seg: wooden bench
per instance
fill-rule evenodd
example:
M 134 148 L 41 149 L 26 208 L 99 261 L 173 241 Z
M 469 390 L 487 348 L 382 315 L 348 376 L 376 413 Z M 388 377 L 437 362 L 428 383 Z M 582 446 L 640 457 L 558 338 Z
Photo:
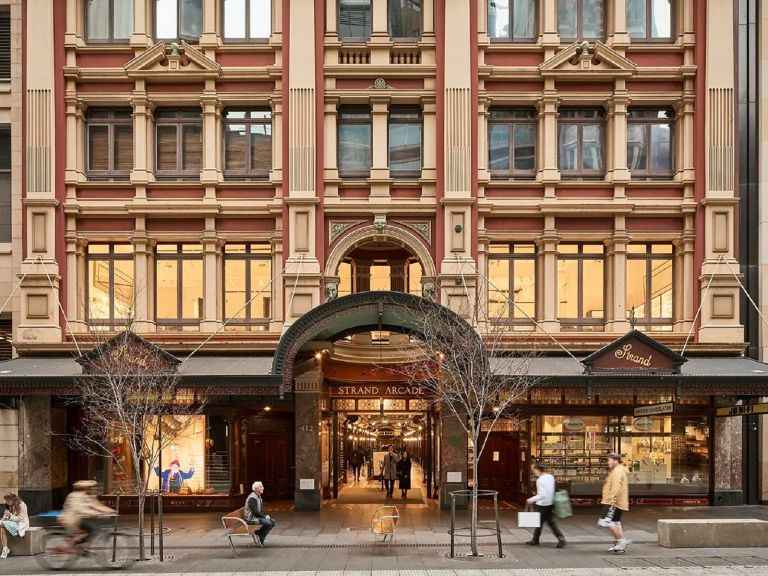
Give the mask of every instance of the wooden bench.
M 237 558 L 236 550 L 233 538 L 243 537 L 251 539 L 256 546 L 264 547 L 260 539 L 256 537 L 256 532 L 263 527 L 258 524 L 248 524 L 245 520 L 244 512 L 246 508 L 242 507 L 220 518 L 226 531 L 225 535 L 228 537 L 234 556 Z
M 24 538 L 14 537 L 9 537 L 9 548 L 11 552 L 11 556 L 31 556 L 44 553 L 46 543 L 44 527 L 31 527 L 26 530 Z
M 374 535 L 374 541 L 378 535 L 383 535 L 382 543 L 386 542 L 389 535 L 389 545 L 391 545 L 392 541 L 396 536 L 396 528 L 399 521 L 399 513 L 397 507 L 392 505 L 379 507 L 373 515 L 371 526 L 371 531 Z
M 756 519 L 662 519 L 658 520 L 658 545 L 669 548 L 755 548 L 768 546 L 768 522 Z

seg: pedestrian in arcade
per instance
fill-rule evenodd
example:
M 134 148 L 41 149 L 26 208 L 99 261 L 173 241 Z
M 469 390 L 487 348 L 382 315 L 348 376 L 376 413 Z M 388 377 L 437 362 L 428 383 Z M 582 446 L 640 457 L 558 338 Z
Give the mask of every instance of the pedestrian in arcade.
M 617 453 L 607 455 L 607 463 L 609 471 L 603 486 L 601 503 L 602 507 L 601 514 L 598 522 L 598 526 L 606 528 L 610 531 L 614 538 L 614 545 L 607 551 L 618 553 L 626 553 L 632 541 L 626 538 L 624 534 L 621 521 L 623 513 L 629 510 L 628 477 L 628 471 L 622 464 L 622 455 Z
M 388 452 L 383 458 L 382 463 L 382 476 L 385 484 L 386 492 L 386 498 L 388 499 L 393 497 L 394 486 L 398 470 L 397 466 L 400 459 L 394 450 L 394 445 L 389 445 Z
M 567 544 L 566 540 L 556 523 L 554 515 L 555 477 L 551 474 L 547 473 L 544 465 L 540 463 L 533 464 L 533 473 L 537 477 L 536 486 L 537 491 L 535 495 L 527 499 L 527 504 L 535 506 L 535 510 L 540 513 L 540 526 L 534 530 L 533 539 L 526 543 L 531 546 L 538 546 L 540 543 L 540 538 L 544 522 L 549 526 L 558 541 L 556 548 L 560 549 L 564 548 Z
M 352 468 L 353 472 L 353 477 L 355 481 L 359 483 L 360 479 L 360 471 L 364 461 L 364 456 L 362 450 L 359 448 L 355 448 L 352 452 L 350 456 L 350 464 Z
M 407 491 L 411 489 L 411 474 L 412 462 L 406 450 L 403 452 L 397 465 L 397 471 L 399 482 L 399 488 L 401 492 L 402 499 L 407 499 Z

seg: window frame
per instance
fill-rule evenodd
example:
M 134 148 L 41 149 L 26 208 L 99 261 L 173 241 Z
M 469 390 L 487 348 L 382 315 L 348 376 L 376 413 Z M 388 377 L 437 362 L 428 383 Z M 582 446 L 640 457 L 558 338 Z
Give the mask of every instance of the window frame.
M 176 0 L 176 23 L 177 33 L 175 38 L 160 38 L 158 35 L 157 24 L 158 20 L 157 13 L 157 4 L 159 0 L 152 0 L 153 34 L 153 38 L 155 42 L 181 42 L 182 40 L 190 44 L 198 44 L 201 36 L 193 37 L 181 34 L 181 13 L 180 4 L 181 0 Z M 203 34 L 204 18 L 204 5 L 205 0 L 199 0 L 201 9 L 200 25 L 201 35 Z
M 204 318 L 205 300 L 205 262 L 203 250 L 184 253 L 183 246 L 200 246 L 192 242 L 161 242 L 157 245 L 176 246 L 176 253 L 164 252 L 159 252 L 156 245 L 154 253 L 154 318 L 156 326 L 169 327 L 177 327 L 181 328 L 186 326 L 199 327 Z M 203 284 L 201 288 L 201 298 L 202 302 L 200 318 L 183 318 L 183 261 L 198 261 L 202 264 Z M 158 276 L 157 272 L 158 266 L 161 261 L 176 261 L 176 319 L 158 318 Z
M 270 15 L 269 20 L 270 34 L 266 37 L 251 37 L 250 33 L 251 17 L 250 19 L 251 4 L 251 0 L 245 0 L 245 38 L 235 38 L 227 37 L 225 33 L 226 27 L 226 0 L 221 0 L 220 4 L 221 38 L 225 44 L 265 44 L 269 43 L 273 32 L 273 9 L 272 0 L 270 0 Z
M 492 180 L 535 180 L 538 170 L 538 133 L 539 129 L 538 114 L 533 107 L 491 107 L 488 112 L 487 144 L 488 152 L 488 171 Z M 529 170 L 515 170 L 515 132 L 514 127 L 520 125 L 532 125 L 534 129 L 534 142 L 533 147 L 534 167 Z M 491 125 L 504 125 L 509 126 L 510 137 L 509 142 L 509 170 L 491 170 Z M 500 118 L 494 119 L 493 113 L 502 111 L 514 114 L 509 118 Z M 519 113 L 529 113 L 533 112 L 532 116 L 526 117 L 516 115 Z
M 420 41 L 423 36 L 424 30 L 424 4 L 423 0 L 418 0 L 420 4 L 420 23 L 419 36 L 415 37 L 394 37 L 392 34 L 392 11 L 391 13 L 392 0 L 387 0 L 387 27 L 390 41 L 397 43 L 416 43 Z
M 608 17 L 609 13 L 605 0 L 601 0 L 602 8 L 602 35 L 598 37 L 584 37 L 584 30 L 583 6 L 584 0 L 576 0 L 577 4 L 577 17 L 576 28 L 577 32 L 576 37 L 568 37 L 560 35 L 560 22 L 559 17 L 561 0 L 557 0 L 555 8 L 557 17 L 556 18 L 557 30 L 560 37 L 561 43 L 565 43 L 569 44 L 575 41 L 599 41 L 604 42 L 608 34 Z
M 130 316 L 126 318 L 115 318 L 115 261 L 133 261 L 133 282 L 132 291 L 135 298 L 136 279 L 135 260 L 135 251 L 131 244 L 118 242 L 93 242 L 92 245 L 104 245 L 109 247 L 107 253 L 97 253 L 91 254 L 86 245 L 85 252 L 85 284 L 84 288 L 85 296 L 85 317 L 87 324 L 115 329 L 121 321 L 130 320 Z M 90 307 L 90 265 L 91 261 L 108 261 L 109 279 L 109 319 L 92 318 Z M 131 246 L 132 250 L 130 253 L 115 253 L 116 245 Z
M 607 268 L 606 263 L 606 253 L 604 244 L 597 242 L 565 242 L 561 244 L 577 246 L 577 252 L 569 253 L 557 252 L 557 261 L 564 260 L 573 260 L 577 262 L 577 279 L 578 283 L 577 298 L 577 318 L 561 317 L 558 309 L 556 313 L 562 331 L 562 325 L 578 327 L 589 326 L 604 326 L 607 320 L 605 307 L 608 287 L 606 281 Z M 597 319 L 585 318 L 584 313 L 584 264 L 585 260 L 601 260 L 603 269 L 602 292 L 603 317 Z M 584 252 L 584 246 L 602 246 L 602 252 Z M 559 309 L 560 296 L 559 291 L 559 269 L 556 278 L 556 300 Z
M 250 302 L 244 309 L 245 318 L 240 319 L 227 317 L 226 306 L 226 298 L 227 294 L 226 287 L 226 262 L 234 260 L 241 260 L 245 262 L 245 302 L 247 303 L 257 293 L 252 288 L 251 268 L 250 263 L 254 261 L 268 261 L 270 266 L 270 281 L 272 277 L 272 254 L 271 245 L 267 242 L 232 242 L 231 244 L 245 245 L 246 253 L 227 253 L 227 245 L 224 246 L 222 262 L 222 304 L 223 320 L 229 326 L 247 327 L 247 331 L 254 326 L 269 326 L 274 314 L 274 283 L 270 287 L 269 317 L 252 318 L 251 310 L 255 300 Z M 253 252 L 253 246 L 266 246 L 270 247 L 270 252 Z
M 336 3 L 336 15 L 337 37 L 340 42 L 356 44 L 367 43 L 371 40 L 371 36 L 373 32 L 373 0 L 368 0 L 368 4 L 371 24 L 370 25 L 370 34 L 366 37 L 342 37 L 340 27 L 341 4 L 342 0 L 334 0 Z M 388 11 L 388 21 L 389 19 L 389 9 Z
M 672 180 L 676 172 L 676 148 L 677 144 L 676 131 L 677 116 L 671 107 L 629 107 L 627 115 L 627 154 L 629 150 L 629 128 L 634 125 L 641 125 L 645 127 L 645 141 L 647 152 L 647 166 L 645 170 L 634 170 L 627 164 L 632 180 Z M 670 130 L 670 170 L 652 170 L 651 165 L 652 153 L 655 147 L 651 147 L 653 142 L 651 125 L 668 125 Z M 649 114 L 658 112 L 669 112 L 671 117 L 664 119 Z M 633 117 L 633 113 L 647 113 L 649 116 Z
M 537 321 L 537 316 L 539 273 L 539 252 L 535 242 L 527 242 L 505 241 L 503 242 L 491 242 L 488 247 L 487 256 L 489 267 L 491 260 L 504 260 L 510 262 L 508 274 L 509 291 L 510 295 L 509 299 L 514 303 L 515 283 L 515 262 L 523 260 L 533 261 L 534 269 L 534 290 L 533 313 L 530 319 L 521 313 L 514 314 L 517 310 L 514 305 L 508 305 L 506 318 L 490 316 L 490 292 L 498 292 L 498 289 L 489 285 L 487 290 L 488 306 L 488 317 L 490 321 L 497 324 L 534 327 Z M 521 252 L 515 252 L 515 246 L 532 246 L 535 250 L 529 253 Z M 508 252 L 491 252 L 492 246 L 506 246 Z
M 371 107 L 367 105 L 340 105 L 337 110 L 337 126 L 336 130 L 337 161 L 337 167 L 340 178 L 344 179 L 355 180 L 370 178 L 373 160 L 373 115 Z M 340 135 L 340 129 L 343 124 L 356 125 L 366 125 L 370 126 L 370 135 L 368 144 L 370 151 L 370 164 L 367 170 L 363 171 L 351 171 L 347 172 L 343 171 L 340 166 L 341 150 L 342 145 Z M 365 111 L 368 115 L 367 121 L 354 118 L 342 122 L 343 112 L 356 112 L 360 112 Z
M 160 180 L 192 180 L 199 179 L 203 166 L 204 160 L 205 138 L 202 111 L 198 108 L 164 108 L 156 111 L 154 117 L 154 174 Z M 199 125 L 201 132 L 201 166 L 199 170 L 183 170 L 183 163 L 183 126 Z M 158 127 L 171 125 L 176 127 L 176 170 L 162 170 L 158 168 L 159 163 L 158 144 Z M 199 113 L 198 118 L 184 117 L 183 114 L 194 110 Z M 169 118 L 171 114 L 175 115 L 173 119 Z M 163 116 L 168 116 L 168 118 L 159 119 Z
M 129 180 L 135 160 L 134 153 L 133 111 L 129 108 L 93 108 L 86 111 L 85 134 L 85 170 L 88 180 Z M 90 164 L 91 160 L 90 129 L 95 126 L 106 126 L 108 130 L 108 157 L 109 169 L 105 171 L 91 169 Z M 131 167 L 128 171 L 114 169 L 115 163 L 114 147 L 115 141 L 115 126 L 131 126 Z M 97 112 L 107 112 L 109 116 L 105 119 L 91 118 L 92 114 Z M 115 113 L 121 111 L 131 113 L 127 118 L 115 117 Z
M 637 242 L 630 245 L 645 245 L 645 252 L 626 252 L 626 260 L 641 260 L 645 262 L 645 273 L 646 277 L 645 288 L 646 300 L 644 304 L 646 312 L 643 318 L 634 317 L 635 324 L 642 326 L 671 326 L 674 322 L 674 317 L 655 318 L 651 317 L 652 287 L 653 260 L 669 260 L 672 278 L 671 288 L 672 308 L 674 316 L 675 288 L 675 250 L 671 242 Z M 669 252 L 653 252 L 653 246 L 671 245 L 673 249 Z M 628 280 L 629 272 L 629 266 L 627 266 L 625 282 L 627 291 L 629 284 Z M 627 318 L 630 318 L 631 309 L 627 307 Z
M 423 169 L 424 153 L 424 134 L 423 111 L 420 106 L 414 105 L 393 105 L 388 109 L 387 124 L 387 159 L 391 178 L 395 180 L 411 180 L 420 178 Z M 418 111 L 418 124 L 420 128 L 419 159 L 419 169 L 410 171 L 406 170 L 392 170 L 391 157 L 392 150 L 390 136 L 390 128 L 391 124 L 400 125 L 416 124 L 417 123 L 414 119 L 396 118 L 392 118 L 393 109 L 396 112 L 400 111 L 405 112 L 409 111 L 413 112 Z M 372 139 L 373 126 L 370 134 Z
M 488 36 L 492 44 L 493 43 L 534 44 L 538 42 L 538 39 L 541 34 L 540 29 L 540 16 L 539 1 L 533 0 L 534 16 L 534 34 L 532 38 L 516 39 L 512 32 L 514 28 L 515 19 L 514 0 L 510 0 L 509 17 L 508 23 L 510 32 L 509 37 L 498 37 L 490 35 L 490 12 L 488 4 L 493 0 L 486 0 L 486 12 Z
M 226 180 L 255 181 L 260 181 L 269 180 L 273 167 L 274 139 L 274 130 L 273 121 L 274 115 L 271 109 L 267 108 L 241 108 L 233 107 L 225 109 L 222 115 L 222 173 Z M 248 136 L 248 152 L 246 162 L 247 167 L 244 171 L 239 171 L 226 168 L 227 162 L 226 129 L 228 124 L 241 124 L 246 125 Z M 270 168 L 264 173 L 260 173 L 254 170 L 252 166 L 251 143 L 252 134 L 249 128 L 253 125 L 270 125 L 270 156 L 269 160 Z M 227 113 L 235 111 L 248 113 L 255 112 L 268 112 L 270 116 L 268 120 L 256 118 L 230 119 L 226 117 Z
M 7 214 L 7 229 L 5 224 L 0 222 L 0 244 L 10 244 L 13 239 L 13 223 L 14 219 L 13 212 L 13 156 L 12 133 L 12 126 L 9 122 L 8 124 L 0 124 L 0 133 L 4 136 L 0 140 L 7 144 L 7 150 L 2 150 L 0 157 L 5 156 L 7 151 L 7 159 L 8 163 L 7 168 L 0 163 L 0 185 L 7 184 L 7 188 L 0 196 L 0 208 L 6 208 Z
M 654 37 L 651 35 L 653 16 L 653 0 L 646 0 L 646 35 L 642 37 L 629 35 L 628 21 L 626 28 L 631 43 L 669 43 L 673 41 L 677 35 L 676 32 L 677 26 L 677 4 L 676 0 L 670 0 L 670 35 L 663 37 Z M 628 19 L 629 10 L 627 6 L 626 13 Z M 633 0 L 626 0 L 628 5 Z
M 606 160 L 606 134 L 607 126 L 605 109 L 597 107 L 562 107 L 558 111 L 557 151 L 558 157 L 558 169 L 563 179 L 568 180 L 595 180 L 604 179 L 607 171 Z M 600 153 L 602 170 L 583 170 L 583 148 L 584 144 L 583 131 L 585 125 L 597 125 L 600 129 Z M 561 130 L 568 125 L 576 125 L 577 131 L 578 168 L 574 170 L 566 170 L 561 167 L 562 156 L 560 146 Z M 577 112 L 581 114 L 588 112 L 598 112 L 598 118 L 576 117 L 563 118 L 563 112 Z
M 84 18 L 84 27 L 83 34 L 86 44 L 98 44 L 102 45 L 121 44 L 126 44 L 130 43 L 130 37 L 123 39 L 116 39 L 114 36 L 114 6 L 115 0 L 108 0 L 109 4 L 109 37 L 106 39 L 91 39 L 88 34 L 90 21 L 90 18 L 88 6 L 88 0 L 83 0 Z M 137 0 L 133 0 L 131 3 L 133 9 L 133 3 Z

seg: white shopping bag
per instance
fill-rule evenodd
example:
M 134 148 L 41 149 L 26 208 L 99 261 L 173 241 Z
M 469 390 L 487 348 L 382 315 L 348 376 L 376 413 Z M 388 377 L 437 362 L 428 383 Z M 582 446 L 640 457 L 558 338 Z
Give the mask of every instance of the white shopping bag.
M 541 517 L 539 512 L 518 512 L 518 528 L 541 528 Z

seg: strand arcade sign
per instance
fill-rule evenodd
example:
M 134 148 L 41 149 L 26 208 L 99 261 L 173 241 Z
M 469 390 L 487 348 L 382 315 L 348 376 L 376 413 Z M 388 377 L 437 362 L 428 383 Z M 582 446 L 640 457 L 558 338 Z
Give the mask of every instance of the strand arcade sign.
M 416 384 L 391 383 L 387 384 L 366 383 L 362 384 L 332 384 L 329 391 L 334 410 L 368 412 L 382 412 L 424 411 L 428 410 L 431 403 L 429 399 L 430 390 L 423 386 Z
M 427 389 L 419 385 L 389 384 L 362 384 L 358 385 L 347 384 L 343 385 L 332 385 L 330 388 L 330 396 L 333 398 L 423 398 L 427 393 Z

